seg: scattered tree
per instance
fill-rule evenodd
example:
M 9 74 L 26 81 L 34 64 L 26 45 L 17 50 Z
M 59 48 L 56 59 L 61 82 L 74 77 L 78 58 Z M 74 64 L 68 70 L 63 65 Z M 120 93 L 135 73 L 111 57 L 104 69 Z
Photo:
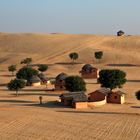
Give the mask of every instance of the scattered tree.
M 32 62 L 32 58 L 26 58 L 22 60 L 21 63 L 22 64 L 26 64 L 28 67 L 31 62 Z
M 117 32 L 117 36 L 122 36 L 126 33 L 125 32 L 121 30 Z
M 78 76 L 70 76 L 66 78 L 65 81 L 66 90 L 73 92 L 80 91 L 86 91 L 86 84 L 84 80 L 82 80 L 84 79 Z
M 12 91 L 16 91 L 16 96 L 18 96 L 18 91 L 26 86 L 26 84 L 24 80 L 18 79 L 13 79 L 15 80 L 11 80 L 9 84 L 8 82 L 7 88 L 8 86 L 8 89 Z
M 78 59 L 79 56 L 78 53 L 74 52 L 69 54 L 70 60 L 71 58 L 74 64 L 74 61 Z
M 140 90 L 136 92 L 136 97 L 139 101 L 140 100 Z
M 10 65 L 8 68 L 9 72 L 12 72 L 12 76 L 14 76 L 14 72 L 16 71 L 16 65 Z
M 42 72 L 43 72 L 47 71 L 48 67 L 46 64 L 42 64 L 38 65 L 38 70 Z
M 99 77 L 98 81 L 101 85 L 101 87 L 103 87 L 110 88 L 111 90 L 115 88 L 121 88 L 124 83 L 125 85 L 126 79 L 126 73 L 120 70 L 114 70 L 104 69 L 106 70 L 101 70 L 99 73 Z
M 101 51 L 97 51 L 99 52 L 95 52 L 95 58 L 99 60 L 102 59 L 103 55 L 103 52 Z
M 38 71 L 37 70 L 30 67 L 24 67 L 22 68 L 18 71 L 16 75 L 18 79 L 24 79 L 28 81 L 32 76 L 37 75 L 38 75 Z

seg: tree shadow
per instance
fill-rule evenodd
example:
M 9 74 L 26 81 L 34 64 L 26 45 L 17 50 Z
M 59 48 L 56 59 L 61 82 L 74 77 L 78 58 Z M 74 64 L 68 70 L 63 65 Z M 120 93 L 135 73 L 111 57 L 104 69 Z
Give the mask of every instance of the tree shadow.
M 67 113 L 71 113 L 84 114 L 82 113 L 87 114 L 98 114 L 111 115 L 140 115 L 139 113 L 132 113 L 118 112 L 101 112 L 87 111 L 79 111 L 75 110 L 77 111 L 56 111 L 58 112 Z
M 39 64 L 30 64 L 31 67 L 35 67 L 41 65 Z M 48 66 L 53 66 L 55 64 L 44 64 Z M 42 62 L 41 66 L 43 64 Z
M 53 101 L 49 101 L 47 102 L 45 104 L 45 102 L 42 104 L 39 103 L 39 102 L 35 104 L 22 104 L 22 106 L 31 106 L 36 107 L 49 108 L 72 108 L 69 106 L 64 106 L 61 102 Z
M 80 62 L 59 62 L 54 64 L 63 65 L 73 65 L 84 64 Z
M 100 84 L 96 82 L 87 82 L 85 83 L 91 85 L 96 84 Z
M 52 89 L 23 89 L 19 91 L 28 92 L 32 92 L 30 91 L 35 92 L 41 92 L 41 91 L 45 92 L 50 91 L 55 91 Z
M 5 75 L 0 75 L 2 77 L 15 77 L 12 75 L 7 75 L 9 74 Z
M 59 96 L 61 94 L 59 94 L 55 93 L 57 94 L 53 93 L 20 93 L 19 91 L 19 96 Z M 14 92 L 12 95 L 16 95 Z
M 130 107 L 140 109 L 140 106 L 132 106 Z
M 107 64 L 107 66 L 113 66 L 116 67 L 114 66 L 119 67 L 140 67 L 140 65 L 128 64 Z
M 137 83 L 138 82 L 139 84 L 140 80 L 127 80 L 127 82 L 136 82 Z
M 4 84 L 0 84 L 0 87 L 7 86 L 8 83 L 2 83 Z
M 0 70 L 0 72 L 6 72 L 8 70 Z
M 21 100 L 0 100 L 0 102 L 3 102 L 8 103 L 6 102 L 11 103 L 33 103 L 33 101 L 29 101 Z

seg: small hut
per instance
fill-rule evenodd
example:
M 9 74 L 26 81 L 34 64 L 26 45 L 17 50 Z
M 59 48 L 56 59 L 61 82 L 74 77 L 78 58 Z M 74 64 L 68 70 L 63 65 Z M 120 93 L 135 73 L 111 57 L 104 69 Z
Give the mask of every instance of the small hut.
M 43 84 L 47 84 L 47 83 L 49 79 L 42 73 L 41 73 L 39 74 L 38 75 L 38 76 L 41 80 L 42 85 Z
M 65 93 L 60 95 L 61 103 L 65 104 L 63 105 L 71 106 L 77 109 L 87 108 L 87 103 L 88 99 L 86 95 L 85 96 L 84 92 L 73 92 L 69 93 Z
M 107 88 L 102 88 L 100 89 L 99 89 L 93 92 L 88 94 L 90 96 L 88 98 L 90 102 L 92 102 L 101 101 L 105 99 L 105 97 L 107 97 L 111 92 L 111 90 Z
M 107 88 L 102 88 L 100 89 L 95 91 L 89 94 L 88 93 L 89 97 L 88 98 L 90 102 L 92 102 L 101 101 L 106 99 L 106 102 L 109 103 L 123 104 L 125 101 L 125 93 L 124 93 L 120 91 L 116 91 L 114 92 Z
M 98 69 L 89 64 L 87 64 L 83 66 L 81 71 L 80 71 L 82 78 L 89 79 L 94 78 L 94 79 L 98 78 Z
M 58 90 L 65 90 L 65 80 L 68 76 L 68 75 L 64 73 L 61 73 L 56 77 L 55 82 L 55 89 Z
M 121 30 L 117 32 L 117 36 L 124 36 L 125 33 Z
M 37 75 L 33 75 L 35 76 L 30 77 L 28 81 L 28 85 L 33 86 L 40 86 L 41 84 L 41 80 Z
M 125 102 L 125 93 L 124 93 L 121 91 L 115 91 L 117 92 L 113 92 L 109 95 L 108 95 L 107 99 L 107 103 L 111 103 L 122 104 Z

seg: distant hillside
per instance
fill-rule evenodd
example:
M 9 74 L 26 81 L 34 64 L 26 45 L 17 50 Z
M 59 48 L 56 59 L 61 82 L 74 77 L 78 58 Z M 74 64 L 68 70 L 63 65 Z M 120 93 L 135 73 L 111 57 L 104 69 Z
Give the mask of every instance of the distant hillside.
M 82 62 L 83 63 L 93 63 L 94 56 L 94 52 L 98 50 L 102 50 L 104 53 L 104 57 L 102 63 L 113 64 L 111 63 L 132 64 L 139 64 L 140 62 L 140 36 L 129 36 L 123 37 L 111 36 L 107 36 L 85 35 L 80 35 L 58 34 L 14 34 L 0 33 L 0 65 L 8 65 L 12 63 L 17 64 L 24 58 L 27 57 L 32 57 L 35 63 L 50 63 L 65 62 L 70 61 L 68 55 L 71 52 L 78 52 L 80 57 L 78 61 Z

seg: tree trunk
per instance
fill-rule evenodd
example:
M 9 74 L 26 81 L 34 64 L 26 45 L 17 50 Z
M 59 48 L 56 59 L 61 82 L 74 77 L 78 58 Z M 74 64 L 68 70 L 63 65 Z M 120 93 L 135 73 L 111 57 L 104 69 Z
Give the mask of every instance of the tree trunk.
M 72 64 L 74 64 L 74 59 L 71 60 L 73 60 Z
M 18 96 L 18 90 L 16 90 L 16 96 Z

